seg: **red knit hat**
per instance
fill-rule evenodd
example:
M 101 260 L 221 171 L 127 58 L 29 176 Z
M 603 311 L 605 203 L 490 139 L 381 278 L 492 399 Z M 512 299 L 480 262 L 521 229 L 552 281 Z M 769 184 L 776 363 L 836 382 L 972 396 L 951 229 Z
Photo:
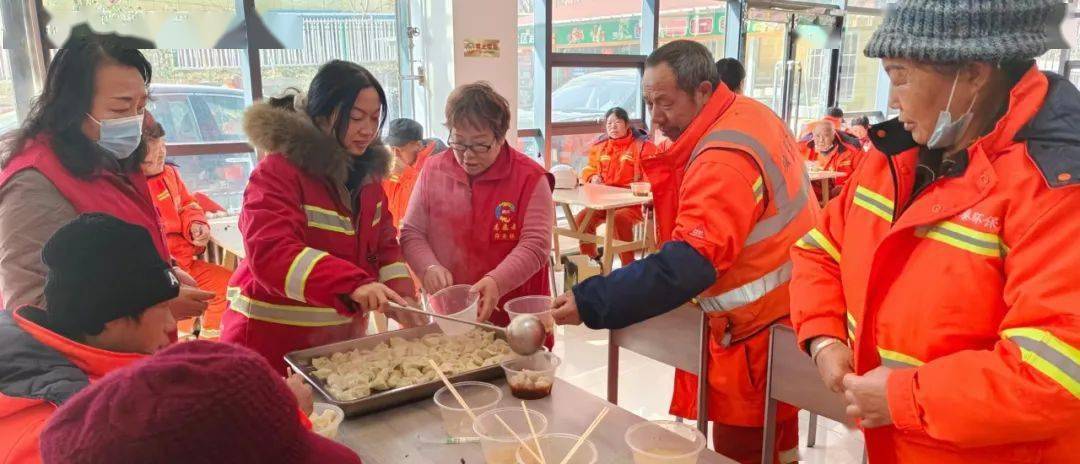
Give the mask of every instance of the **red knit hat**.
M 361 463 L 350 449 L 307 430 L 300 422 L 295 397 L 262 357 L 249 349 L 222 343 L 196 341 L 174 345 L 127 368 L 112 372 L 73 397 L 54 413 L 41 435 L 40 448 L 44 463 L 82 464 L 129 463 Z

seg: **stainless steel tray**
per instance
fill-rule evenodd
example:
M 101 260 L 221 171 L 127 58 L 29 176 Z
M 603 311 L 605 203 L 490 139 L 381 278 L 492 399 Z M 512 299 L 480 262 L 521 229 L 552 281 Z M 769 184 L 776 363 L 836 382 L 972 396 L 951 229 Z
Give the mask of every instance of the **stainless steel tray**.
M 329 403 L 341 407 L 348 417 L 363 415 L 422 399 L 430 399 L 443 384 L 440 380 L 380 392 L 354 401 L 342 402 L 330 395 L 325 382 L 313 375 L 312 359 L 354 349 L 370 349 L 380 343 L 388 341 L 392 337 L 400 337 L 406 339 L 416 339 L 428 334 L 442 332 L 435 323 L 420 327 L 398 330 L 291 352 L 285 356 L 286 363 L 296 372 L 303 376 Z M 450 381 L 485 380 L 493 379 L 503 375 L 501 366 L 497 364 L 449 376 Z M 496 338 L 504 338 L 504 334 L 496 333 Z

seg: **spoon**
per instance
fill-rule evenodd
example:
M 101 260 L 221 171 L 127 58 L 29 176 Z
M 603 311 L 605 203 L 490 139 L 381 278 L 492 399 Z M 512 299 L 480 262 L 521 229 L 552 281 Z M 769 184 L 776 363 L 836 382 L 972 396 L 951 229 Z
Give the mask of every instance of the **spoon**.
M 410 312 L 466 324 L 501 333 L 505 336 L 510 347 L 515 353 L 526 356 L 541 350 L 548 334 L 546 328 L 536 316 L 530 314 L 520 315 L 514 318 L 506 328 L 499 327 L 473 321 L 464 320 L 444 315 L 429 312 L 416 308 L 396 304 L 388 301 L 387 305 L 394 309 Z

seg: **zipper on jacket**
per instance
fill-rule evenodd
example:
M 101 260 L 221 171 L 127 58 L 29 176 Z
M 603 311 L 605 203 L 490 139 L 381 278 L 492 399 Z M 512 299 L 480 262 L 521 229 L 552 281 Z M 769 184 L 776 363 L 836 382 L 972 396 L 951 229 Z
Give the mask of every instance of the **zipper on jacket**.
M 899 181 L 897 171 L 894 162 L 894 158 L 892 155 L 888 155 L 887 157 L 894 188 L 894 197 L 896 206 L 893 210 L 891 225 L 895 225 L 897 221 L 898 216 L 907 205 L 901 205 L 899 201 Z

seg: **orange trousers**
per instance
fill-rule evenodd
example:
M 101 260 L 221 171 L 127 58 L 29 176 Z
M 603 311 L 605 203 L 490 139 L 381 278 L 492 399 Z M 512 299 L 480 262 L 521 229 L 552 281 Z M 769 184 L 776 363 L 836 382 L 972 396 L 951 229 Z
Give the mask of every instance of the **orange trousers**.
M 614 231 L 605 231 L 609 234 L 614 233 L 613 237 L 615 240 L 628 241 L 633 241 L 633 227 L 644 219 L 640 205 L 615 210 L 614 225 Z M 597 228 L 606 221 L 607 211 L 594 211 L 591 221 L 583 227 L 585 233 L 594 234 Z M 597 254 L 597 248 L 596 244 L 581 242 L 579 251 L 584 255 L 595 258 Z M 635 260 L 634 252 L 622 252 L 619 258 L 624 267 Z M 581 224 L 585 219 L 587 210 L 579 213 L 576 217 L 576 223 Z
M 233 273 L 227 269 L 218 265 L 195 259 L 191 261 L 191 265 L 183 269 L 195 279 L 201 289 L 214 293 L 215 295 L 210 301 L 208 307 L 204 313 L 201 326 L 205 329 L 219 330 L 221 325 L 221 318 L 226 306 L 226 292 L 228 281 Z M 177 322 L 178 331 L 190 333 L 194 319 L 187 319 Z
M 713 422 L 712 436 L 716 452 L 744 464 L 757 464 L 761 461 L 764 428 L 760 427 L 746 427 L 729 425 Z M 798 442 L 799 438 L 798 423 L 798 416 L 782 421 L 777 421 L 776 426 L 776 449 L 773 454 L 773 463 L 786 464 L 798 462 Z

